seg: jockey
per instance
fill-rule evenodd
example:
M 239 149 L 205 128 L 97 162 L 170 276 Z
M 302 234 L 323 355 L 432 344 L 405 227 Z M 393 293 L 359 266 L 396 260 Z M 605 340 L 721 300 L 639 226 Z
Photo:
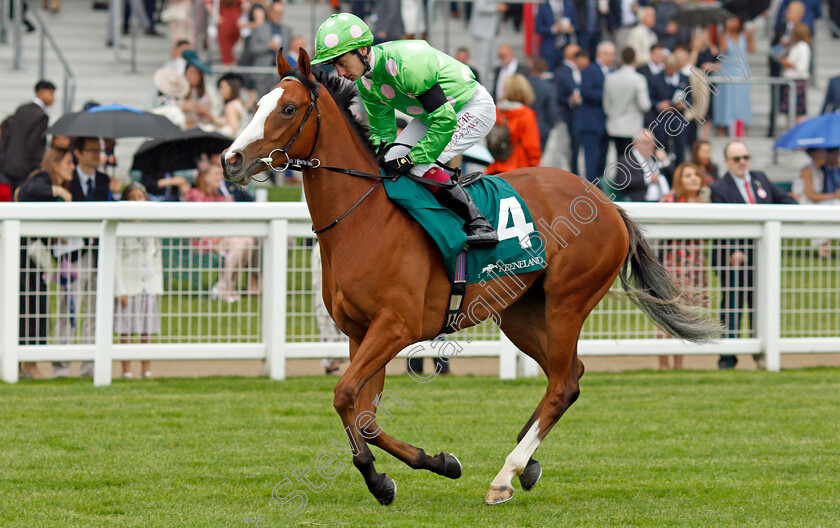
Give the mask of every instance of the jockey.
M 355 81 L 368 114 L 372 143 L 377 146 L 381 140 L 413 145 L 407 153 L 399 156 L 390 150 L 383 165 L 386 174 L 395 175 L 407 173 L 447 184 L 443 187 L 428 186 L 439 202 L 464 220 L 468 244 L 472 247 L 486 247 L 498 244 L 498 235 L 457 180 L 436 166 L 435 162 L 444 163 L 461 154 L 488 134 L 496 120 L 495 105 L 489 93 L 477 82 L 470 68 L 420 40 L 394 41 L 372 46 L 374 38 L 368 26 L 359 18 L 347 12 L 331 15 L 320 27 L 316 36 L 316 51 L 312 64 L 328 63 L 334 65 L 340 76 Z M 397 137 L 395 108 L 415 118 Z

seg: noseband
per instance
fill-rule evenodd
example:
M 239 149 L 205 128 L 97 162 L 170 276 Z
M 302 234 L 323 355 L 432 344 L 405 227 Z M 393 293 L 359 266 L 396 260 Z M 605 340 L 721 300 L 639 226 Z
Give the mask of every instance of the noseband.
M 306 112 L 297 130 L 284 147 L 272 150 L 267 157 L 262 158 L 258 161 L 265 163 L 272 172 L 279 173 L 284 171 L 291 167 L 300 170 L 300 167 L 304 167 L 318 168 L 321 162 L 318 158 L 310 159 L 313 154 L 319 138 L 321 125 L 321 118 L 319 110 L 317 108 L 317 92 L 314 90 L 310 90 L 311 100 Z M 296 159 L 290 158 L 288 151 L 291 147 L 302 131 L 313 111 L 315 109 L 316 119 L 316 128 L 315 137 L 310 152 L 302 159 Z M 281 167 L 273 167 L 273 154 L 278 152 L 287 158 Z M 293 76 L 287 76 L 280 80 L 282 81 L 289 79 L 301 82 L 299 79 Z

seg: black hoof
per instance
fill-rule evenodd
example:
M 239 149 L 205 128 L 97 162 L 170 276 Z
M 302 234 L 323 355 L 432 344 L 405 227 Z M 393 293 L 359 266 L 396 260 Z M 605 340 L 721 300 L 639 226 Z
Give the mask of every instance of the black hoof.
M 396 482 L 386 474 L 382 474 L 376 485 L 369 489 L 376 499 L 383 505 L 387 506 L 393 503 L 396 493 Z
M 537 461 L 533 459 L 531 459 L 524 470 L 519 476 L 521 486 L 524 491 L 530 491 L 538 482 L 542 474 L 542 470 Z
M 445 466 L 444 472 L 441 474 L 444 476 L 451 479 L 457 479 L 461 477 L 462 473 L 462 467 L 460 462 L 456 456 L 452 454 L 443 452 L 442 454 L 444 458 Z

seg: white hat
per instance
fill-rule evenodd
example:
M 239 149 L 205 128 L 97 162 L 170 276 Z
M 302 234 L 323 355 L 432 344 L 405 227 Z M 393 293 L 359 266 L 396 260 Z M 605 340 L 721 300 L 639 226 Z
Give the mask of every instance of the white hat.
M 188 81 L 185 76 L 172 68 L 164 67 L 159 69 L 154 73 L 153 80 L 154 84 L 158 91 L 167 96 L 177 98 L 185 97 L 190 91 L 190 86 Z

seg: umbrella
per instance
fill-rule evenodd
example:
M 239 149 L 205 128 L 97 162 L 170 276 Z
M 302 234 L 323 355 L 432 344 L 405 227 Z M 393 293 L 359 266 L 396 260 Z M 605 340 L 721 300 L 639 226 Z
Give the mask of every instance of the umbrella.
M 731 12 L 723 8 L 716 2 L 714 3 L 698 4 L 694 4 L 682 7 L 671 16 L 670 20 L 684 26 L 700 26 L 715 25 L 723 23 L 734 16 Z
M 97 106 L 87 111 L 65 114 L 46 132 L 50 134 L 77 137 L 104 137 L 109 138 L 132 137 L 173 138 L 182 136 L 182 131 L 167 118 L 156 114 L 121 105 Z
M 840 147 L 840 110 L 812 118 L 793 127 L 779 138 L 774 145 L 774 149 L 836 148 Z
M 206 132 L 197 127 L 181 133 L 179 138 L 166 140 L 150 140 L 142 144 L 136 152 L 133 159 L 132 170 L 137 170 L 150 174 L 161 174 L 172 171 L 196 168 L 196 159 L 203 154 L 216 154 L 220 153 L 231 145 L 233 140 L 227 136 L 214 132 Z
M 766 11 L 770 8 L 771 0 L 752 0 L 748 1 L 740 0 L 725 0 L 722 6 L 744 21 L 750 21 Z

